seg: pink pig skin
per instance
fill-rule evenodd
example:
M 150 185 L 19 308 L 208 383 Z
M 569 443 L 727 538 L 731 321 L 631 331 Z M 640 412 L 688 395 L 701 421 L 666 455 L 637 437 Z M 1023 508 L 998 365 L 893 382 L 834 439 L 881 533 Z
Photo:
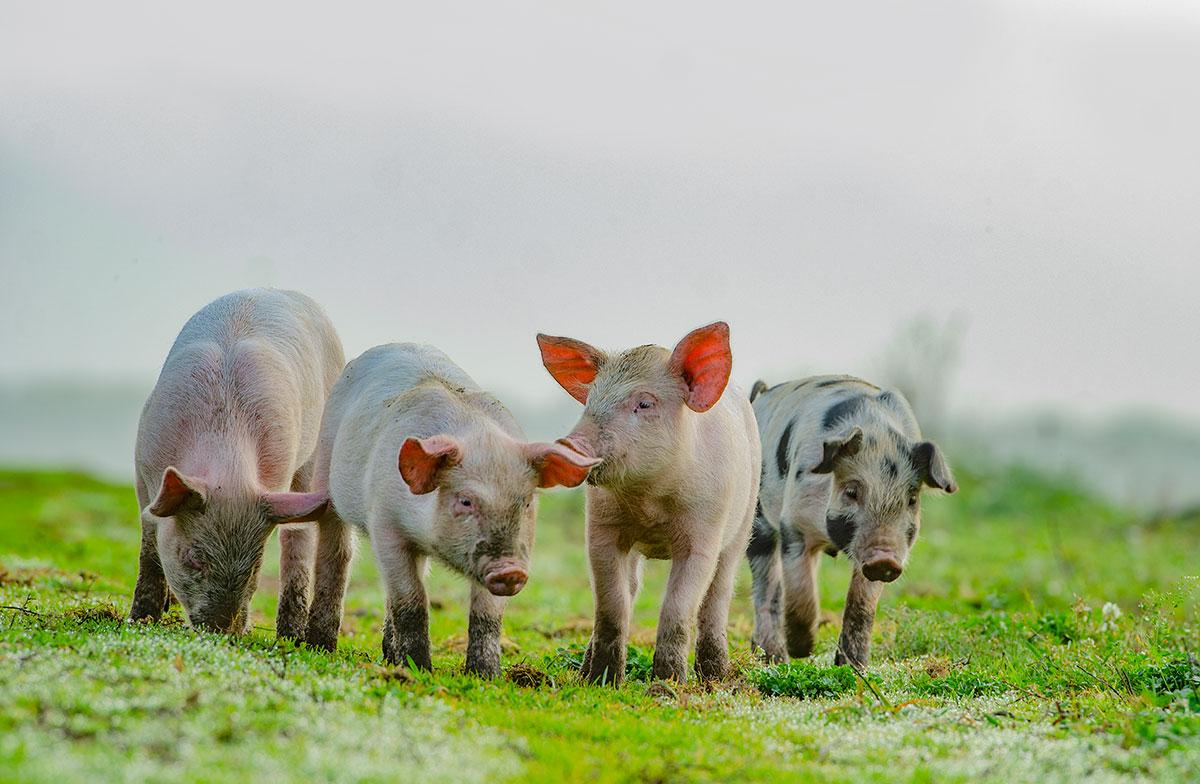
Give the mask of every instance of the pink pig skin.
M 249 624 L 248 609 L 268 536 L 280 523 L 299 523 L 319 519 L 329 503 L 325 493 L 306 493 L 325 400 L 344 365 L 343 349 L 332 325 L 318 304 L 300 293 L 268 289 L 249 289 L 228 294 L 205 306 L 186 323 L 170 351 L 140 418 L 135 454 L 136 490 L 142 513 L 142 546 L 130 619 L 158 618 L 172 593 L 181 602 L 192 625 L 225 632 L 243 632 Z M 315 534 L 309 525 L 281 529 L 281 579 L 277 633 L 302 639 L 307 619 Z

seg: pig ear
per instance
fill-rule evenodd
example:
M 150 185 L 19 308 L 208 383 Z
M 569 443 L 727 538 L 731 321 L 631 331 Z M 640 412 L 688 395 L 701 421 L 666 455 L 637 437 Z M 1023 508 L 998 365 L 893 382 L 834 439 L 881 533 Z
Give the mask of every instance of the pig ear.
M 262 499 L 269 520 L 275 524 L 302 522 L 319 520 L 328 508 L 330 501 L 328 493 L 323 491 L 306 493 L 296 492 L 265 493 Z
M 537 340 L 541 353 L 543 364 L 554 379 L 577 401 L 586 404 L 588 393 L 588 386 L 593 382 L 604 359 L 604 354 L 588 344 L 569 338 L 537 334 Z
M 524 447 L 530 463 L 538 475 L 538 486 L 543 489 L 557 486 L 576 487 L 584 481 L 592 467 L 602 462 L 600 458 L 590 458 L 559 444 L 533 443 Z
M 958 488 L 950 468 L 941 450 L 931 442 L 922 442 L 915 445 L 912 451 L 912 463 L 918 475 L 925 484 L 942 490 L 948 493 L 955 493 Z
M 171 517 L 183 511 L 194 511 L 202 509 L 206 502 L 207 489 L 204 483 L 197 478 L 184 476 L 173 466 L 167 468 L 164 472 L 159 491 L 156 497 L 146 509 L 154 517 Z
M 405 440 L 399 453 L 399 471 L 413 494 L 420 495 L 431 492 L 437 488 L 439 482 L 438 473 L 461 462 L 461 447 L 454 438 L 444 435 L 436 435 L 424 439 L 410 438 Z
M 812 469 L 812 473 L 817 474 L 831 473 L 839 460 L 855 455 L 861 448 L 863 437 L 863 433 L 860 427 L 855 427 L 843 437 L 829 439 L 824 442 L 822 461 Z
M 729 326 L 724 322 L 717 322 L 692 331 L 679 342 L 672 353 L 669 366 L 672 372 L 681 375 L 688 387 L 689 393 L 686 402 L 689 408 L 697 412 L 707 411 L 718 402 L 728 382 L 732 367 L 732 357 L 729 341 Z

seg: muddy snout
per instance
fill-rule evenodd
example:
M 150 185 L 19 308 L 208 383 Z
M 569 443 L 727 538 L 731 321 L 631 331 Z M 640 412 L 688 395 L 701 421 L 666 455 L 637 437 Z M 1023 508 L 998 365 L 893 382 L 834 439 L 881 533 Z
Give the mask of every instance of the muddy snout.
M 211 611 L 201 612 L 188 617 L 192 626 L 207 632 L 222 634 L 241 634 L 243 625 L 237 606 L 230 608 L 221 608 Z
M 903 566 L 899 559 L 893 553 L 875 551 L 863 560 L 861 568 L 864 576 L 871 581 L 888 583 L 895 580 L 903 573 Z
M 506 563 L 497 563 L 488 570 L 484 579 L 484 585 L 494 596 L 513 596 L 520 592 L 528 580 L 528 571 L 519 564 L 508 562 Z

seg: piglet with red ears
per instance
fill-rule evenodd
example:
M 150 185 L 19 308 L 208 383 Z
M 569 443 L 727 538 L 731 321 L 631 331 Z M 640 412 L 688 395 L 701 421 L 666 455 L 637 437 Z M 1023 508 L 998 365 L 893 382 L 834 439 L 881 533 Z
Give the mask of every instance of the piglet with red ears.
M 598 461 L 559 444 L 528 443 L 510 412 L 437 348 L 414 344 L 392 344 L 374 347 L 350 363 L 332 390 L 323 418 L 316 458 L 314 486 L 329 493 L 334 508 L 320 520 L 315 588 L 306 637 L 311 646 L 335 649 L 353 546 L 352 525 L 369 534 L 385 586 L 388 604 L 382 651 L 387 662 L 431 668 L 427 597 L 423 581 L 430 556 L 470 579 L 470 604 L 466 669 L 489 678 L 499 674 L 501 621 L 507 599 L 521 591 L 527 581 L 534 534 L 538 488 L 579 485 Z
M 590 681 L 618 685 L 624 677 L 631 610 L 638 589 L 643 558 L 671 559 L 672 565 L 659 620 L 652 675 L 684 682 L 691 630 L 697 629 L 695 667 L 701 679 L 723 678 L 728 666 L 727 620 L 734 579 L 746 547 L 756 503 L 761 461 L 758 430 L 748 398 L 729 382 L 732 363 L 728 325 L 718 322 L 689 332 L 672 350 L 650 345 L 610 354 L 574 339 L 538 335 L 544 365 L 555 380 L 586 408 L 573 433 L 560 441 L 585 457 L 601 459 L 588 478 L 586 536 L 597 616 L 581 674 Z

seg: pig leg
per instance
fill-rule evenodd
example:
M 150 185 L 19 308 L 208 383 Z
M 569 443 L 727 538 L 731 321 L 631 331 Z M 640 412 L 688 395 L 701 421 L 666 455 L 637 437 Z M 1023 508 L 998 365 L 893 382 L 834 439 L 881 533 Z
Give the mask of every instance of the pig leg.
M 428 622 L 428 602 L 422 579 L 426 557 L 415 550 L 388 527 L 381 529 L 371 526 L 377 532 L 373 543 L 376 547 L 377 557 L 387 590 L 387 617 L 383 642 L 384 660 L 393 665 L 406 665 L 409 658 L 418 669 L 432 670 Z
M 319 521 L 314 593 L 307 625 L 306 642 L 311 647 L 335 652 L 343 613 L 344 599 L 348 585 L 349 569 L 354 553 L 353 530 L 331 511 Z
M 307 524 L 302 527 L 280 529 L 280 589 L 277 616 L 277 637 L 298 640 L 304 639 L 310 601 L 313 566 L 316 547 L 316 532 L 313 525 Z M 311 469 L 307 466 L 296 473 L 291 484 L 292 491 L 299 492 L 307 488 Z
M 589 528 L 588 535 L 589 561 L 591 569 L 596 613 L 592 637 L 584 658 L 581 675 L 587 681 L 619 686 L 624 679 L 626 659 L 626 650 L 632 602 L 630 597 L 632 564 L 633 556 L 630 551 L 619 549 L 615 528 Z
M 304 638 L 310 599 L 311 579 L 317 536 L 312 523 L 296 528 L 285 528 L 280 530 L 280 588 L 277 618 L 277 637 L 299 640 Z
M 145 618 L 156 621 L 168 607 L 171 596 L 157 551 L 156 536 L 157 530 L 155 524 L 142 522 L 138 574 L 129 619 L 135 621 Z M 139 476 L 136 483 L 136 493 L 140 510 L 144 508 L 151 502 Z
M 755 623 L 751 643 L 752 649 L 761 650 L 768 664 L 785 661 L 787 657 L 781 632 L 782 624 L 781 614 L 783 589 L 782 561 L 780 555 L 777 531 L 759 514 L 754 521 L 747 553 L 752 575 L 752 590 L 755 613 Z
M 855 568 L 852 576 L 843 617 L 843 624 L 834 664 L 849 664 L 860 669 L 868 666 L 871 635 L 878 601 L 882 593 L 883 583 L 871 581 L 864 577 L 859 569 Z
M 727 632 L 728 617 L 734 582 L 741 559 L 742 548 L 734 545 L 723 552 L 719 558 L 713 578 L 699 610 L 695 665 L 696 674 L 701 681 L 722 679 L 726 676 L 729 660 Z
M 134 620 L 147 619 L 158 620 L 165 609 L 169 606 L 170 594 L 158 555 L 156 541 L 156 528 L 154 524 L 142 523 L 141 544 L 138 573 L 129 619 Z
M 481 586 L 472 582 L 471 588 L 466 667 L 467 671 L 485 678 L 494 678 L 500 674 L 500 642 L 503 612 L 506 605 L 506 598 L 495 596 Z
M 690 630 L 695 623 L 701 602 L 713 581 L 718 559 L 716 555 L 701 551 L 690 551 L 673 556 L 664 600 L 660 613 L 652 671 L 655 679 L 672 679 L 682 682 L 686 681 L 686 669 Z
M 816 574 L 819 564 L 820 550 L 806 550 L 803 534 L 789 530 L 783 540 L 782 568 L 785 587 L 784 600 L 784 629 L 788 654 L 793 658 L 802 658 L 810 655 L 814 646 L 819 610 L 819 601 Z

